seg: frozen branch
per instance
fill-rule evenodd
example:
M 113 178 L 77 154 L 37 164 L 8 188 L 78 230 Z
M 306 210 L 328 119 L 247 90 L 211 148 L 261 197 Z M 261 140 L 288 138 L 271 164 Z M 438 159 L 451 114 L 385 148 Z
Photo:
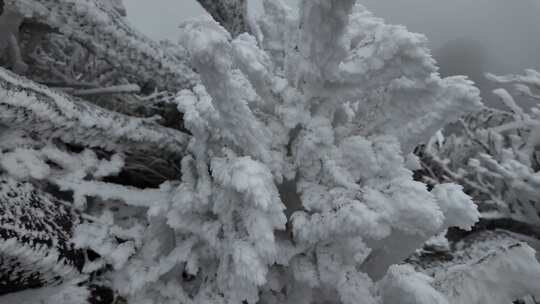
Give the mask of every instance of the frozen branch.
M 67 142 L 82 144 L 94 147 L 125 149 L 148 150 L 159 150 L 170 153 L 178 153 L 182 152 L 189 136 L 173 129 L 163 127 L 144 119 L 136 118 L 105 110 L 79 99 L 52 90 L 0 68 L 0 107 L 1 111 L 0 120 L 3 124 L 13 128 L 20 128 L 47 138 L 60 138 Z
M 14 9 L 23 13 L 25 17 L 33 22 L 44 24 L 84 46 L 96 56 L 109 62 L 112 66 L 137 80 L 137 83 L 141 85 L 149 83 L 158 88 L 176 91 L 183 88 L 189 88 L 198 82 L 198 75 L 189 67 L 182 54 L 174 54 L 168 49 L 160 48 L 159 44 L 146 37 L 132 28 L 130 24 L 112 7 L 96 0 L 82 1 L 75 1 L 61 0 L 60 2 L 52 0 L 39 1 L 35 0 L 22 0 L 10 2 Z M 180 47 L 175 51 L 182 52 Z
M 69 240 L 72 236 L 72 229 L 77 220 L 68 208 L 49 195 L 40 191 L 28 183 L 18 182 L 13 179 L 2 176 L 0 180 L 0 270 L 0 295 L 37 287 L 54 285 L 65 280 L 73 279 L 78 276 L 85 262 L 83 252 L 74 249 Z
M 486 74 L 486 77 L 490 80 L 494 82 L 505 84 L 524 84 L 530 86 L 537 87 L 535 88 L 540 88 L 540 72 L 530 69 L 526 69 L 524 75 L 517 75 L 513 74 L 501 76 L 496 75 L 489 73 Z
M 454 245 L 454 251 L 448 253 L 444 259 L 436 255 L 424 254 L 412 258 L 412 262 L 418 266 L 422 271 L 435 276 L 434 287 L 448 297 L 450 303 L 462 304 L 475 303 L 488 303 L 502 304 L 511 303 L 524 297 L 531 296 L 528 291 L 537 291 L 532 296 L 540 296 L 538 292 L 537 283 L 540 278 L 540 265 L 536 259 L 534 250 L 526 244 L 516 238 L 510 233 L 502 231 L 476 233 Z
M 72 88 L 64 88 L 63 91 L 65 91 L 72 95 L 81 97 L 84 96 L 108 95 L 119 94 L 131 94 L 140 92 L 140 86 L 133 84 L 126 85 L 122 85 L 99 88 L 81 89 L 77 90 Z

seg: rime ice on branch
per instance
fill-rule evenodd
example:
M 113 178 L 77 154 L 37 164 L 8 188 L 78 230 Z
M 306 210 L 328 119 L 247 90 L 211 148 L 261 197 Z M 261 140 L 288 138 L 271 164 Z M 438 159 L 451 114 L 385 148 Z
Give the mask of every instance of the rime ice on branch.
M 28 23 L 35 23 L 44 24 L 65 36 L 78 42 L 83 45 L 93 53 L 106 60 L 116 69 L 121 70 L 142 85 L 148 82 L 159 88 L 176 90 L 189 87 L 197 83 L 198 75 L 187 65 L 185 58 L 179 59 L 176 54 L 172 54 L 131 27 L 120 14 L 113 3 L 106 3 L 101 0 L 85 0 L 81 1 L 61 0 L 60 2 L 52 0 L 39 1 L 35 0 L 5 0 L 7 6 L 14 6 L 16 10 L 23 14 Z
M 433 182 L 446 181 L 454 181 L 463 184 L 479 205 L 486 218 L 497 218 L 508 219 L 530 225 L 532 230 L 540 230 L 540 206 L 538 202 L 540 181 L 538 170 L 540 166 L 540 153 L 538 149 L 540 142 L 540 111 L 537 106 L 530 109 L 523 109 L 514 98 L 511 92 L 518 96 L 535 100 L 539 98 L 540 82 L 540 73 L 533 70 L 527 70 L 525 75 L 514 75 L 498 76 L 487 74 L 488 78 L 497 83 L 513 85 L 510 91 L 501 88 L 494 91 L 494 97 L 501 99 L 506 106 L 506 110 L 486 109 L 479 115 L 469 116 L 462 120 L 458 132 L 438 143 L 432 141 L 422 150 L 424 163 L 425 177 Z M 540 239 L 540 233 L 535 233 L 536 237 Z
M 100 147 L 119 150 L 132 149 L 152 150 L 159 149 L 172 154 L 184 151 L 187 135 L 178 131 L 162 127 L 146 120 L 132 117 L 105 110 L 68 95 L 56 92 L 10 72 L 0 67 L 0 93 L 2 97 L 0 101 L 0 122 L 11 127 L 21 129 L 39 134 L 44 138 L 60 138 L 65 141 L 91 147 Z

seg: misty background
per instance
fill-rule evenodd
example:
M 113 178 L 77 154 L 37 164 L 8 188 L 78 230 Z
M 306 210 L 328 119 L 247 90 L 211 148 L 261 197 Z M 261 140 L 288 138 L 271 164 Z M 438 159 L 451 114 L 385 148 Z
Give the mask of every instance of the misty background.
M 429 40 L 429 45 L 440 67 L 441 74 L 445 76 L 462 74 L 470 77 L 482 91 L 485 104 L 500 106 L 490 93 L 495 88 L 483 75 L 484 71 L 499 74 L 510 73 L 519 73 L 528 68 L 540 70 L 540 0 L 386 0 L 360 0 L 363 4 L 377 15 L 394 24 L 403 24 L 411 31 L 425 34 Z M 156 40 L 167 39 L 177 41 L 179 23 L 187 19 L 204 15 L 204 11 L 195 0 L 124 0 L 130 21 L 143 32 Z M 254 12 L 260 11 L 260 0 L 251 0 L 250 9 Z

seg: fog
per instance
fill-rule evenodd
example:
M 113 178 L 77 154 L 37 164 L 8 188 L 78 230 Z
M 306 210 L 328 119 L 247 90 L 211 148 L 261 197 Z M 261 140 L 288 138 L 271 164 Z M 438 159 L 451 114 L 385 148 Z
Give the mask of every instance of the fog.
M 127 10 L 129 20 L 140 30 L 149 36 L 157 40 L 166 39 L 177 40 L 178 30 L 178 26 L 181 21 L 190 18 L 196 17 L 204 14 L 203 10 L 195 0 L 123 0 Z
M 472 78 L 482 90 L 487 102 L 492 103 L 489 92 L 492 88 L 483 76 L 483 72 L 504 73 L 517 73 L 526 68 L 540 69 L 540 0 L 383 0 L 360 0 L 363 4 L 391 23 L 405 25 L 412 31 L 422 33 L 428 37 L 431 49 L 440 66 L 442 75 L 465 74 Z M 178 24 L 183 20 L 204 14 L 202 8 L 193 0 L 124 0 L 130 20 L 141 30 L 155 39 L 169 39 L 176 40 Z M 258 7 L 257 2 L 251 7 Z M 261 0 L 251 0 L 256 2 Z

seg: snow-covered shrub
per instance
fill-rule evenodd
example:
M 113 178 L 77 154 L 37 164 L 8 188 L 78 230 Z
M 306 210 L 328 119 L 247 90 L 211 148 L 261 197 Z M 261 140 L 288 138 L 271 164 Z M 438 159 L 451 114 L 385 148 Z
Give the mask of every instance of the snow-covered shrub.
M 540 233 L 539 173 L 540 167 L 539 135 L 540 127 L 540 110 L 535 107 L 529 109 L 521 108 L 507 89 L 500 88 L 492 92 L 508 108 L 504 110 L 485 108 L 479 112 L 465 117 L 446 131 L 451 134 L 445 137 L 441 132 L 418 151 L 421 157 L 422 169 L 416 173 L 426 182 L 435 185 L 441 183 L 455 182 L 461 184 L 479 207 L 482 219 L 476 228 L 477 232 L 470 237 L 466 245 L 475 248 L 475 254 L 468 253 L 469 257 L 490 251 L 490 254 L 477 262 L 470 260 L 465 262 L 466 276 L 459 270 L 446 273 L 452 275 L 444 288 L 460 290 L 458 293 L 453 292 L 454 303 L 483 303 L 497 299 L 495 303 L 509 303 L 515 296 L 514 292 L 530 288 L 538 290 L 535 255 L 520 245 L 509 247 L 503 243 L 519 240 L 525 241 L 537 250 Z M 510 85 L 518 97 L 535 100 L 540 99 L 534 91 L 540 89 L 540 73 L 528 69 L 524 75 L 497 76 L 487 73 L 487 78 L 501 85 Z M 498 274 L 479 266 L 491 260 L 515 265 L 500 266 L 507 270 L 503 273 Z M 454 256 L 450 265 L 461 264 L 454 258 L 462 256 L 463 240 L 443 250 Z M 443 277 L 445 272 L 438 267 L 428 266 L 431 272 Z M 475 286 L 469 290 L 453 285 L 458 280 L 469 286 Z M 492 279 L 485 280 L 470 272 L 471 266 L 480 270 L 476 273 Z M 532 277 L 517 285 L 515 276 L 526 276 Z M 540 295 L 534 297 L 518 303 L 537 303 Z M 507 256 L 516 253 L 516 248 L 523 253 L 504 259 L 495 256 Z M 480 237 L 488 235 L 488 243 L 475 241 Z M 520 285 L 528 281 L 534 284 L 528 287 Z M 498 291 L 507 294 L 494 296 Z M 482 232 L 489 229 L 495 232 Z M 501 243 L 500 238 L 508 239 Z M 489 249 L 484 244 L 491 244 Z
M 525 243 L 517 239 L 515 234 L 505 231 L 481 231 L 463 238 L 452 245 L 452 250 L 448 252 L 420 252 L 411 257 L 408 261 L 414 268 L 428 276 L 433 286 L 446 296 L 447 303 L 456 304 L 473 304 L 492 303 L 496 304 L 519 303 L 528 303 L 535 304 L 533 297 L 539 298 L 538 280 L 540 279 L 540 270 L 535 251 Z M 524 302 L 512 302 L 519 298 L 523 298 Z M 418 303 L 402 301 L 398 303 Z M 434 301 L 430 303 L 439 303 Z
M 134 241 L 136 251 L 123 263 L 117 263 L 117 249 L 102 257 L 117 270 L 112 275 L 116 288 L 132 303 L 173 303 L 177 302 L 212 303 L 285 303 L 321 303 L 327 301 L 355 303 L 360 299 L 375 304 L 385 292 L 373 282 L 384 277 L 390 266 L 403 260 L 429 238 L 451 226 L 471 227 L 477 216 L 474 206 L 456 185 L 442 185 L 437 192 L 429 193 L 423 184 L 414 181 L 404 159 L 415 146 L 445 124 L 479 106 L 478 91 L 462 77 L 440 79 L 422 36 L 409 33 L 402 27 L 386 25 L 353 1 L 304 1 L 298 16 L 282 1 L 265 1 L 267 15 L 260 21 L 256 37 L 244 33 L 233 39 L 222 27 L 212 21 L 193 21 L 185 24 L 181 41 L 188 51 L 192 64 L 200 74 L 201 84 L 179 93 L 177 103 L 184 116 L 185 126 L 193 134 L 182 162 L 182 181 L 165 184 L 161 190 L 170 200 L 148 203 L 148 229 Z M 84 233 L 98 228 L 80 227 L 78 245 L 86 245 Z M 429 292 L 438 293 L 422 281 Z
M 492 92 L 507 106 L 507 110 L 485 109 L 479 114 L 466 117 L 457 127 L 454 134 L 440 140 L 434 139 L 422 151 L 424 155 L 426 176 L 436 183 L 453 181 L 462 184 L 479 205 L 485 217 L 507 218 L 536 226 L 540 225 L 540 174 L 540 110 L 536 107 L 525 109 L 518 105 L 508 90 L 500 88 Z M 520 96 L 540 101 L 540 96 L 534 91 L 540 89 L 540 73 L 533 70 L 527 70 L 525 75 L 510 75 L 504 76 L 486 75 L 490 80 L 502 84 L 511 84 L 514 91 Z
M 91 253 L 81 269 L 74 270 L 77 281 L 109 286 L 131 304 L 165 303 L 450 303 L 457 297 L 450 279 L 442 281 L 400 264 L 427 240 L 454 226 L 469 230 L 480 214 L 458 184 L 442 183 L 429 192 L 425 184 L 412 180 L 418 162 L 411 151 L 448 123 L 480 107 L 479 93 L 465 77 L 440 78 L 423 36 L 408 32 L 404 27 L 387 25 L 353 0 L 303 0 L 298 12 L 281 0 L 264 0 L 265 15 L 259 21 L 245 21 L 245 0 L 202 2 L 224 26 L 208 19 L 185 23 L 180 46 L 153 43 L 132 30 L 118 11 L 100 0 L 5 0 L 28 20 L 38 20 L 57 30 L 42 45 L 61 71 L 80 71 L 81 65 L 65 68 L 67 49 L 78 44 L 84 54 L 90 50 L 98 68 L 90 69 L 93 73 L 109 66 L 120 73 L 122 81 L 132 81 L 142 88 L 148 81 L 156 91 L 178 91 L 174 100 L 163 101 L 176 109 L 177 125 L 173 128 L 153 118 L 132 116 L 131 110 L 120 113 L 95 106 L 87 96 L 38 84 L 49 73 L 34 72 L 37 65 L 29 64 L 25 79 L 2 68 L 0 72 L 0 121 L 5 127 L 0 135 L 0 167 L 6 176 L 35 186 L 36 196 L 57 195 L 59 205 L 68 206 L 78 220 L 71 239 L 75 249 Z M 158 188 L 128 186 L 121 174 L 130 168 L 133 156 L 146 158 L 147 171 L 137 171 L 136 178 L 145 178 L 145 172 L 158 176 L 166 167 L 154 165 L 154 158 L 179 166 L 178 175 L 167 174 Z M 531 263 L 529 246 L 519 243 L 526 249 L 508 257 L 512 260 L 490 263 L 489 272 L 500 273 L 507 267 L 518 273 L 521 260 Z M 44 301 L 87 298 L 84 290 L 48 287 L 43 290 Z M 533 293 L 527 284 L 520 290 L 501 289 L 497 296 L 515 299 Z M 91 77 L 100 88 L 114 84 L 116 78 L 98 77 Z M 26 40 L 22 34 L 22 59 L 28 58 Z M 538 273 L 531 267 L 531 275 L 515 278 L 526 281 Z M 463 268 L 460 273 L 488 280 Z M 69 72 L 66 80 L 73 81 L 76 73 Z M 521 253 L 525 259 L 511 259 Z M 1 245 L 11 240 L 3 236 Z M 34 233 L 19 229 L 18 234 Z M 236 34 L 249 28 L 251 33 Z

